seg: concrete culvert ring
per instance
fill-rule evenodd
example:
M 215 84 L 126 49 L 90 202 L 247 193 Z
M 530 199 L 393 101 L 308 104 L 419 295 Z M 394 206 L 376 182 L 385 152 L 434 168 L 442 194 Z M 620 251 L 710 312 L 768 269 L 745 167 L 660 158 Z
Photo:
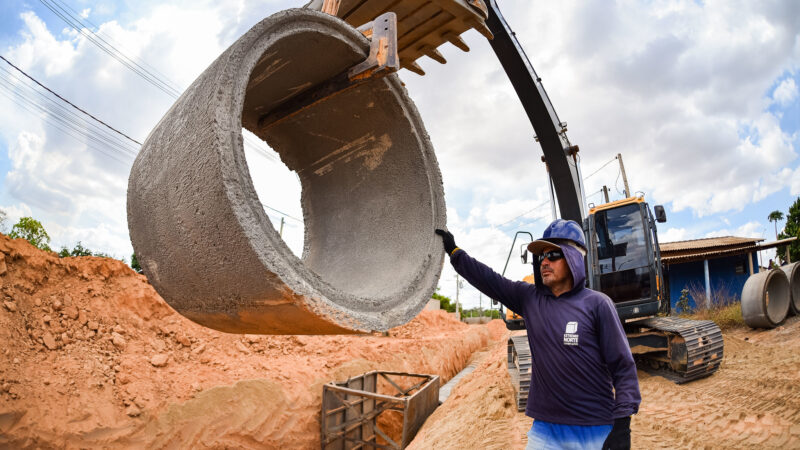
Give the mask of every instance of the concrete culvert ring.
M 743 319 L 747 325 L 753 328 L 773 328 L 782 322 L 786 317 L 789 307 L 789 285 L 788 280 L 784 272 L 778 268 L 750 276 L 743 287 L 741 303 Z
M 800 263 L 796 262 L 781 267 L 788 279 L 791 299 L 790 304 L 790 313 L 796 315 L 800 315 Z
M 148 137 L 132 169 L 128 189 L 128 221 L 133 247 L 148 279 L 163 298 L 181 314 L 205 326 L 227 332 L 275 334 L 327 334 L 385 330 L 407 322 L 423 308 L 437 284 L 444 256 L 440 240 L 432 231 L 446 223 L 441 177 L 431 144 L 416 109 L 396 75 L 371 80 L 286 116 L 264 120 L 279 106 L 366 59 L 370 42 L 346 23 L 326 14 L 305 10 L 287 10 L 274 15 L 257 24 L 212 63 L 173 106 Z M 242 126 L 264 139 L 299 176 L 302 186 L 302 205 L 305 222 L 305 240 L 302 260 L 293 255 L 270 223 L 253 187 L 242 146 Z

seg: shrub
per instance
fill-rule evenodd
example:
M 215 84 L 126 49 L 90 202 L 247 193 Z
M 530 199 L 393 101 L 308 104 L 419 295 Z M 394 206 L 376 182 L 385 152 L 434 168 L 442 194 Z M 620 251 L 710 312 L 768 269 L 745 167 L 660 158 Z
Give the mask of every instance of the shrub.
M 12 227 L 9 237 L 13 239 L 22 238 L 41 250 L 51 251 L 49 246 L 50 238 L 41 223 L 31 217 L 22 217 L 17 224 Z

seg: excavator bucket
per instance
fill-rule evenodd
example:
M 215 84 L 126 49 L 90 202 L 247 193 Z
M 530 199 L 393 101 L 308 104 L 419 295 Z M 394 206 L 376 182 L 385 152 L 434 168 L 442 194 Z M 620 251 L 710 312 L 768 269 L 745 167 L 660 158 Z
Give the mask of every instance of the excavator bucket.
M 319 10 L 341 18 L 354 27 L 372 21 L 375 17 L 388 12 L 396 13 L 398 28 L 398 50 L 401 67 L 421 75 L 426 74 L 416 61 L 424 55 L 442 64 L 446 63 L 445 57 L 436 49 L 447 42 L 466 52 L 470 49 L 460 36 L 463 32 L 474 28 L 488 39 L 493 37 L 485 22 L 488 16 L 488 10 L 483 0 L 314 0 L 305 5 L 310 9 Z
M 395 72 L 399 66 L 396 15 L 379 13 L 358 29 L 330 15 L 307 8 L 282 11 L 255 25 L 211 64 L 176 102 L 148 136 L 131 170 L 128 191 L 128 223 L 134 250 L 151 284 L 175 310 L 199 324 L 225 332 L 272 334 L 326 334 L 382 331 L 407 322 L 422 310 L 437 284 L 444 257 L 440 240 L 432 231 L 446 223 L 442 182 L 434 152 L 418 112 Z M 301 181 L 305 236 L 303 258 L 295 257 L 272 226 L 255 191 L 243 149 L 242 126 L 266 141 Z

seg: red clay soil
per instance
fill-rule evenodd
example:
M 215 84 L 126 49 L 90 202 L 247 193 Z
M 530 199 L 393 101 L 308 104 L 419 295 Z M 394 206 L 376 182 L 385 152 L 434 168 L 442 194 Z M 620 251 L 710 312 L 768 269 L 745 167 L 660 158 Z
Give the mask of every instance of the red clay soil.
M 146 280 L 120 261 L 94 257 L 62 258 L 38 250 L 22 240 L 11 240 L 0 234 L 0 342 L 0 448 L 320 448 L 319 422 L 322 384 L 377 369 L 439 375 L 444 383 L 462 369 L 476 350 L 486 347 L 491 335 L 499 334 L 492 327 L 464 325 L 441 311 L 425 311 L 408 324 L 389 331 L 388 335 L 340 336 L 267 336 L 226 334 L 199 326 L 177 314 L 159 297 Z

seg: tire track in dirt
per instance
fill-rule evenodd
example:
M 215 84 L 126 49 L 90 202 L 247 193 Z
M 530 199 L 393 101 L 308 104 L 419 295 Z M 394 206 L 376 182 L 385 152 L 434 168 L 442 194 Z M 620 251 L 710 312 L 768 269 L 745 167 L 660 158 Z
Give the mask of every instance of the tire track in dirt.
M 662 378 L 639 373 L 643 401 L 639 414 L 633 419 L 633 446 L 639 448 L 800 448 L 800 344 L 800 321 L 795 318 L 786 323 L 781 329 L 769 331 L 737 330 L 725 334 L 725 359 L 719 371 L 710 377 L 683 385 L 676 385 Z

